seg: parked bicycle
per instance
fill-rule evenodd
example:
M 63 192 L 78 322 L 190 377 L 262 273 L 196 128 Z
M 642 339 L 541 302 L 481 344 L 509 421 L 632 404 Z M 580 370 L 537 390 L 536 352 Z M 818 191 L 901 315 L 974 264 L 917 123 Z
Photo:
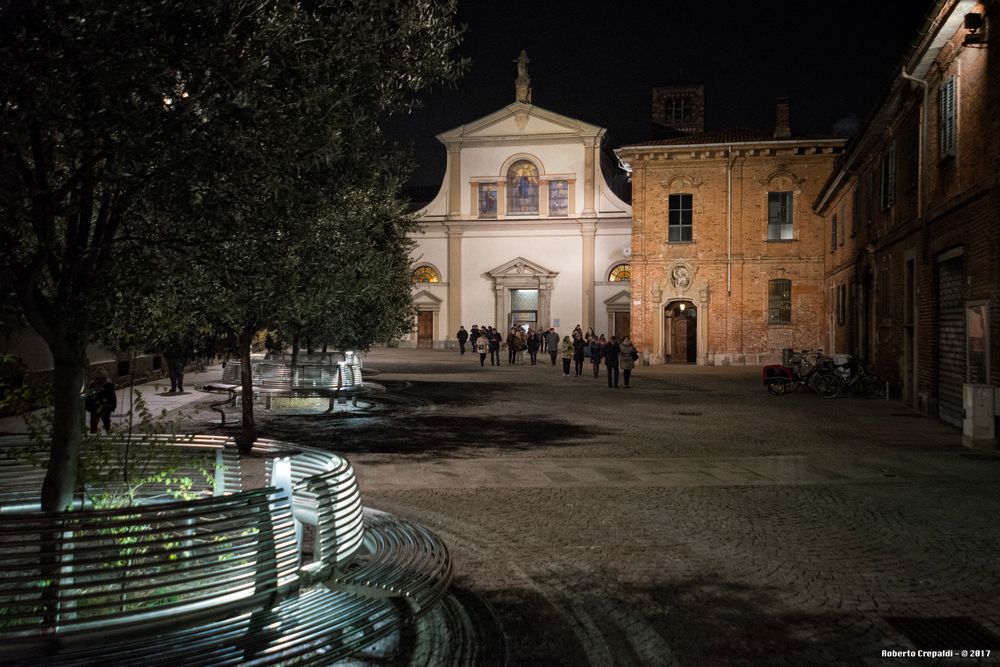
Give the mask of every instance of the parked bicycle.
M 763 382 L 769 394 L 777 396 L 796 391 L 801 386 L 805 386 L 818 395 L 825 398 L 833 398 L 839 394 L 844 383 L 842 375 L 835 368 L 833 359 L 823 354 L 822 350 L 792 351 L 788 365 L 775 365 L 765 366 L 762 371 Z
M 869 398 L 885 398 L 886 384 L 884 380 L 878 376 L 867 371 L 864 366 L 853 358 L 849 358 L 845 363 L 836 365 L 835 367 L 843 382 L 843 386 L 853 393 L 857 395 Z

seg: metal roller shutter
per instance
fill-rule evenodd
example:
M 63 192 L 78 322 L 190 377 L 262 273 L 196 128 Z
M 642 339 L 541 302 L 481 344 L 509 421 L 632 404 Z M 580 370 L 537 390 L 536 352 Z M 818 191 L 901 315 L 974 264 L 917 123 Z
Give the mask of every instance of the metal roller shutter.
M 937 333 L 938 351 L 938 361 L 937 378 L 939 418 L 957 426 L 962 426 L 963 412 L 962 393 L 966 370 L 965 339 L 965 318 L 962 294 L 963 270 L 963 258 L 959 256 L 942 262 L 938 265 L 938 329 Z

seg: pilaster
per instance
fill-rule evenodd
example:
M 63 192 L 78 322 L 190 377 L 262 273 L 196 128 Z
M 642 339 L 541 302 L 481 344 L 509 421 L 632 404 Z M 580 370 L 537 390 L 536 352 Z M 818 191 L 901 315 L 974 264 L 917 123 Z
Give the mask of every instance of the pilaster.
M 461 146 L 453 144 L 447 147 L 447 153 L 449 181 L 448 210 L 447 217 L 450 219 L 460 219 L 462 215 L 461 208 Z
M 448 244 L 448 331 L 446 332 L 447 340 L 458 331 L 459 327 L 464 323 L 460 320 L 462 316 L 461 307 L 462 281 L 462 230 L 448 228 L 447 232 Z
M 507 201 L 506 192 L 506 179 L 500 179 L 497 183 L 497 219 L 503 219 L 506 214 L 506 205 Z
M 599 162 L 597 154 L 599 147 L 596 138 L 588 138 L 584 138 L 584 151 L 585 155 L 584 176 L 584 208 L 581 215 L 584 217 L 596 217 L 596 190 L 595 186 L 596 166 Z
M 581 225 L 582 245 L 582 326 L 594 326 L 595 304 L 594 286 L 595 282 L 595 242 L 597 222 L 583 221 Z

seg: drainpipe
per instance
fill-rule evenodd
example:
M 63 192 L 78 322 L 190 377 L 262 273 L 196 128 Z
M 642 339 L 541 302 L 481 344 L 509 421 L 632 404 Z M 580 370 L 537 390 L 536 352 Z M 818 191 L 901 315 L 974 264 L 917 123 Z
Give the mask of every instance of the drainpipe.
M 926 189 L 926 165 L 928 128 L 927 127 L 928 118 L 929 86 L 927 81 L 908 74 L 904 67 L 900 73 L 903 78 L 915 82 L 923 87 L 923 99 L 920 112 L 920 135 L 918 145 L 918 216 L 922 221 L 925 217 Z
M 732 169 L 735 162 L 735 158 L 733 154 L 733 147 L 729 146 L 727 150 L 727 257 L 727 295 L 731 297 L 732 291 L 732 266 L 733 262 L 732 247 Z

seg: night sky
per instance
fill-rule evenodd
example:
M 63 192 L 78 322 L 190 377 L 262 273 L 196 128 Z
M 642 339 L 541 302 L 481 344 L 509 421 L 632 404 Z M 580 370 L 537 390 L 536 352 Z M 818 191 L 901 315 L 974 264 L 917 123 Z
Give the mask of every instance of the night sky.
M 834 122 L 855 113 L 862 121 L 872 112 L 933 3 L 929 0 L 908 0 L 892 3 L 851 0 L 800 2 L 679 2 L 668 0 L 645 2 L 575 2 L 460 0 L 458 20 L 468 26 L 460 54 L 471 59 L 470 68 L 454 89 L 439 88 L 425 95 L 423 108 L 385 124 L 388 136 L 414 147 L 418 168 L 410 182 L 415 187 L 438 186 L 444 173 L 445 149 L 433 136 L 491 113 L 514 101 L 515 58 L 526 49 L 535 105 L 608 129 L 606 144 L 612 148 L 650 138 L 651 88 L 672 83 L 701 83 L 705 85 L 706 131 L 742 126 L 768 131 L 773 128 L 775 98 L 785 96 L 790 99 L 792 134 L 832 134 Z

